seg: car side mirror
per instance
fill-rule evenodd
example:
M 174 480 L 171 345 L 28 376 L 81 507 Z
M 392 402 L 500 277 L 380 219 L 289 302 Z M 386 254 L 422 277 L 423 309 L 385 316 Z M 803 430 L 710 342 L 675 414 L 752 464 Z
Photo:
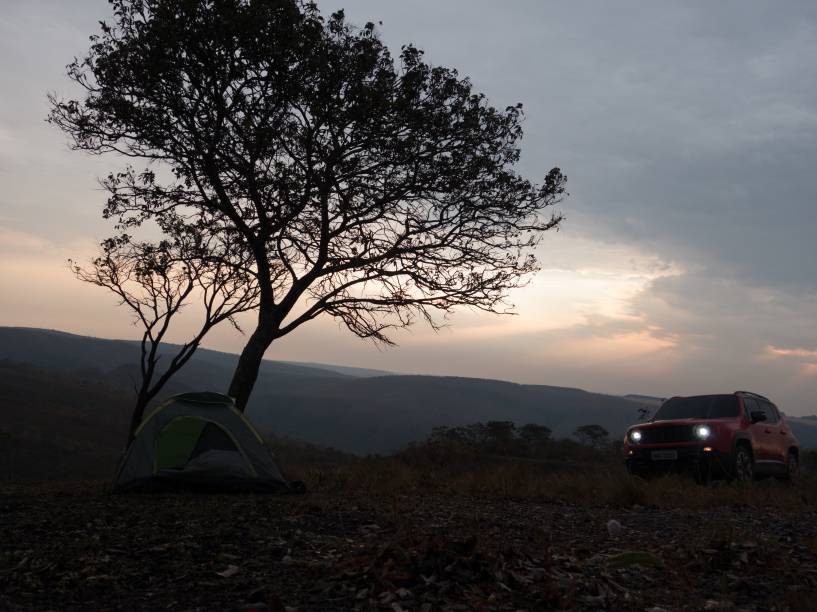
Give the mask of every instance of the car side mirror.
M 752 411 L 751 414 L 751 422 L 752 424 L 765 421 L 768 419 L 764 411 Z

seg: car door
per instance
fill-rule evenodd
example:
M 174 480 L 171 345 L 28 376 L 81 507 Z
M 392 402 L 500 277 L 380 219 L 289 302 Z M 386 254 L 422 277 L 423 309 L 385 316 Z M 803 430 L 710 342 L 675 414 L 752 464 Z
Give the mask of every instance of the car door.
M 784 462 L 786 458 L 786 449 L 785 444 L 786 432 L 782 430 L 780 416 L 775 406 L 769 402 L 758 400 L 767 416 L 765 424 L 764 433 L 766 439 L 768 459 L 772 461 Z
M 749 430 L 752 440 L 753 453 L 755 462 L 762 462 L 769 461 L 770 456 L 770 452 L 768 448 L 769 442 L 769 434 L 766 433 L 766 422 L 762 421 L 751 423 L 753 413 L 763 412 L 765 415 L 765 411 L 756 399 L 744 396 L 743 399 L 746 418 L 750 422 Z

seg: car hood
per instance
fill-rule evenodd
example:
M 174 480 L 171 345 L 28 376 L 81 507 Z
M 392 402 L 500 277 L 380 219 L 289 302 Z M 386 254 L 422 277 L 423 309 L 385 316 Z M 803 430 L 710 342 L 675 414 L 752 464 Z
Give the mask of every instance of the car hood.
M 648 429 L 671 426 L 685 426 L 703 425 L 701 424 L 710 425 L 719 423 L 720 419 L 694 418 L 690 419 L 676 419 L 644 422 L 632 425 L 628 428 L 628 431 L 634 429 Z

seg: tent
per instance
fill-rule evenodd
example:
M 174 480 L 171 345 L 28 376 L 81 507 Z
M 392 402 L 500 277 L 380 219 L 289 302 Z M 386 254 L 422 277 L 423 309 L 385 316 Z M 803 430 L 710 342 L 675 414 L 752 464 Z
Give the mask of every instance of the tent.
M 136 431 L 134 439 L 123 456 L 114 483 L 114 491 L 123 491 L 183 487 L 214 489 L 266 491 L 285 491 L 291 489 L 275 464 L 271 453 L 261 437 L 244 415 L 236 408 L 232 398 L 220 394 L 206 392 L 176 395 L 153 410 L 142 422 Z

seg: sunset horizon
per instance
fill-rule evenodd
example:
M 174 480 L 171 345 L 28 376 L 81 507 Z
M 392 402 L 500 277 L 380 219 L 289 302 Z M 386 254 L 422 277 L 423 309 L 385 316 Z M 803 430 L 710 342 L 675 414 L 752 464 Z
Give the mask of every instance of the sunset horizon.
M 360 0 L 343 3 L 351 23 L 373 22 L 394 55 L 405 42 L 416 42 L 433 64 L 456 66 L 498 107 L 522 101 L 525 114 L 521 172 L 536 181 L 545 169 L 558 164 L 569 177 L 568 196 L 557 208 L 567 217 L 558 232 L 547 232 L 537 252 L 541 270 L 508 297 L 517 315 L 494 317 L 460 308 L 438 334 L 420 322 L 395 334 L 396 348 L 380 347 L 356 338 L 325 315 L 271 345 L 267 359 L 338 363 L 403 372 L 423 372 L 585 388 L 603 393 L 690 394 L 749 388 L 764 391 L 792 415 L 817 413 L 817 341 L 814 279 L 806 262 L 814 261 L 815 193 L 807 162 L 817 150 L 817 104 L 807 85 L 817 79 L 806 59 L 816 45 L 812 24 L 779 14 L 770 30 L 763 7 L 737 15 L 727 7 L 675 6 L 671 11 L 627 5 L 620 10 L 543 9 L 533 2 L 501 10 L 483 2 L 452 21 L 457 4 L 412 9 Z M 97 337 L 136 339 L 129 314 L 105 291 L 79 283 L 68 270 L 67 259 L 88 262 L 112 227 L 100 214 L 106 198 L 96 180 L 124 166 L 126 160 L 68 151 L 64 135 L 44 121 L 48 112 L 46 92 L 73 93 L 63 68 L 71 56 L 80 56 L 97 21 L 108 18 L 107 2 L 86 0 L 69 9 L 54 4 L 52 20 L 36 16 L 44 1 L 14 5 L 1 18 L 4 71 L 17 80 L 31 74 L 14 94 L 6 90 L 0 115 L 0 163 L 7 188 L 0 201 L 0 281 L 6 288 L 0 300 L 0 325 L 48 328 Z M 203 347 L 239 353 L 246 338 L 224 324 L 205 337 Z M 193 324 L 191 311 L 167 337 L 181 343 Z M 325 15 L 342 5 L 334 0 L 318 3 Z M 641 27 L 627 25 L 637 10 Z M 640 54 L 641 48 L 661 49 L 661 54 Z M 718 27 L 734 17 L 739 27 Z M 587 35 L 575 37 L 580 21 Z M 238 317 L 251 325 L 253 314 Z M 482 38 L 488 22 L 493 34 Z

